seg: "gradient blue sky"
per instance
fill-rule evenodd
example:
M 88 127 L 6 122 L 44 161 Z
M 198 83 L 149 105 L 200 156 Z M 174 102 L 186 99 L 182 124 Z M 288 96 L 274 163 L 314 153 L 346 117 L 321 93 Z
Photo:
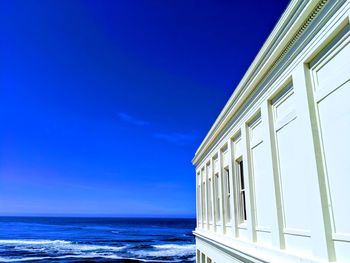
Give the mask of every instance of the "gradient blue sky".
M 191 1 L 185 0 L 129 1 L 49 0 L 34 1 L 0 0 L 1 47 L 0 72 L 0 215 L 32 215 L 195 216 L 195 173 L 191 161 L 198 146 L 281 15 L 288 1 Z

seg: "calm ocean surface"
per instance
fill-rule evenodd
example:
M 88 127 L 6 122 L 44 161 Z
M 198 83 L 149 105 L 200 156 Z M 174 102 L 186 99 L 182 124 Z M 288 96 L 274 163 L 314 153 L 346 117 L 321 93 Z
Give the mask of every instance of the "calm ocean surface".
M 139 218 L 60 218 L 38 217 L 0 217 L 0 262 L 19 262 L 23 261 L 34 262 L 193 262 L 195 258 L 195 246 L 192 231 L 195 227 L 195 219 L 161 219 Z

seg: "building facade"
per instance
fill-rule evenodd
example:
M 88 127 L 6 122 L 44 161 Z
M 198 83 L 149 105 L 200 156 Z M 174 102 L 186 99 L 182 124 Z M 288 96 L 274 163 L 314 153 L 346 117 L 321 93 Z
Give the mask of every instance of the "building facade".
M 197 226 L 194 232 L 197 250 L 197 262 L 350 262 L 350 0 L 292 0 L 238 86 L 196 152 L 193 163 L 196 167 L 196 190 Z

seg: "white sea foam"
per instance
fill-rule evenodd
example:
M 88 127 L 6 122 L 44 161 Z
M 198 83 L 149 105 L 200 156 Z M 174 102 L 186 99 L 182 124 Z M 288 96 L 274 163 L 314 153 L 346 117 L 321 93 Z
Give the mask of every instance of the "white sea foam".
M 23 262 L 27 261 L 48 260 L 55 260 L 71 258 L 97 258 L 114 259 L 135 260 L 137 260 L 143 262 L 174 262 L 176 261 L 156 260 L 150 260 L 135 258 L 131 258 L 121 257 L 113 255 L 108 255 L 104 256 L 104 255 L 87 254 L 85 255 L 68 255 L 64 256 L 48 257 L 37 257 L 17 258 L 10 258 L 0 257 L 0 262 Z
M 22 258 L 10 258 L 0 257 L 0 262 L 17 262 L 30 261 L 39 260 L 48 259 L 48 257 L 38 257 Z
M 189 244 L 185 244 L 181 245 L 177 244 L 168 244 L 154 245 L 152 250 L 140 250 L 132 252 L 134 257 L 129 258 L 121 257 L 116 252 L 124 249 L 128 246 L 111 246 L 84 244 L 75 243 L 70 241 L 62 240 L 0 240 L 0 246 L 13 246 L 17 251 L 44 252 L 57 255 L 53 256 L 15 258 L 11 257 L 0 257 L 0 262 L 18 262 L 33 261 L 49 259 L 81 258 L 95 258 L 118 259 L 125 259 L 138 260 L 144 262 L 178 262 L 175 260 L 160 260 L 144 259 L 151 257 L 177 257 L 191 256 L 195 255 L 195 245 Z
M 93 254 L 88 254 L 84 255 L 72 255 L 58 256 L 52 257 L 48 256 L 42 257 L 35 257 L 17 258 L 12 258 L 0 257 L 0 262 L 18 262 L 31 261 L 44 260 L 48 260 L 52 259 L 55 260 L 59 259 L 76 258 L 96 258 L 97 256 Z M 115 259 L 122 259 L 119 257 L 115 257 Z
M 52 245 L 50 244 L 56 245 L 71 244 L 71 242 L 70 241 L 58 240 L 0 240 L 0 245 Z
M 194 250 L 195 248 L 195 244 L 163 244 L 159 245 L 155 245 L 153 246 L 154 248 L 163 249 L 171 249 L 188 250 Z
M 127 247 L 125 246 L 118 247 L 112 246 L 106 246 L 96 245 L 78 244 L 72 244 L 74 245 L 70 248 L 81 251 L 88 251 L 103 250 L 114 251 L 118 251 L 123 249 Z
M 119 251 L 127 247 L 123 246 L 118 247 L 114 246 L 94 245 L 74 243 L 70 241 L 60 240 L 0 240 L 0 245 L 7 246 L 14 246 L 16 250 L 27 251 L 33 251 L 31 252 L 40 251 L 44 251 L 49 253 L 52 251 L 58 252 L 62 254 L 66 254 L 69 253 L 74 255 L 83 253 L 96 251 L 111 252 Z
M 163 261 L 147 259 L 143 259 L 130 257 L 122 257 L 117 255 L 115 252 L 126 248 L 128 246 L 123 246 L 119 247 L 98 245 L 82 244 L 74 243 L 69 241 L 61 240 L 0 240 L 0 246 L 14 246 L 18 250 L 23 251 L 40 252 L 44 251 L 48 253 L 52 252 L 62 254 L 55 256 L 33 257 L 14 258 L 12 257 L 0 257 L 0 262 L 25 262 L 43 260 L 55 260 L 71 258 L 98 258 L 113 259 L 138 260 L 142 262 L 175 262 L 173 261 L 169 261 L 163 260 Z
M 160 245 L 156 245 L 152 246 L 157 250 L 147 250 L 135 251 L 134 254 L 140 256 L 145 257 L 179 257 L 190 256 L 195 255 L 195 245 L 193 244 L 181 244 L 183 245 L 177 244 L 162 244 Z

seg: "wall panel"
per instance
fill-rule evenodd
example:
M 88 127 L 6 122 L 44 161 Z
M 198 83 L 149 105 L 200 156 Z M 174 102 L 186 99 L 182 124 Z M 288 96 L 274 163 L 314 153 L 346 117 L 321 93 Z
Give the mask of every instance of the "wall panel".
M 350 183 L 350 86 L 350 34 L 337 43 L 333 43 L 333 47 L 328 47 L 329 51 L 311 68 L 315 103 L 318 116 L 320 141 L 321 148 L 323 152 L 322 157 L 328 193 L 329 211 L 331 217 L 332 227 L 332 234 L 335 249 L 336 259 L 340 261 L 350 259 L 350 226 L 349 222 L 350 214 L 350 207 L 347 202 L 350 198 L 350 193 L 349 189 Z
M 256 226 L 255 226 L 257 242 L 263 243 L 266 245 L 271 245 L 271 230 L 274 213 L 272 203 L 274 202 L 273 195 L 273 180 L 272 175 L 267 172 L 267 163 L 270 161 L 266 151 L 266 143 L 263 139 L 263 133 L 260 115 L 249 127 L 250 139 L 250 153 L 251 171 L 254 184 L 253 187 L 255 208 Z
M 307 170 L 307 158 L 303 158 L 302 150 L 304 144 L 301 126 L 297 114 L 295 96 L 292 86 L 288 86 L 285 90 L 278 95 L 272 102 L 273 115 L 274 119 L 276 147 L 276 156 L 279 172 L 281 195 L 281 199 L 283 215 L 283 230 L 287 250 L 308 250 L 311 254 L 310 245 L 310 226 L 311 224 L 309 214 L 310 209 L 309 202 L 309 195 L 308 186 L 309 182 L 303 171 Z M 297 241 L 299 238 L 300 242 Z

